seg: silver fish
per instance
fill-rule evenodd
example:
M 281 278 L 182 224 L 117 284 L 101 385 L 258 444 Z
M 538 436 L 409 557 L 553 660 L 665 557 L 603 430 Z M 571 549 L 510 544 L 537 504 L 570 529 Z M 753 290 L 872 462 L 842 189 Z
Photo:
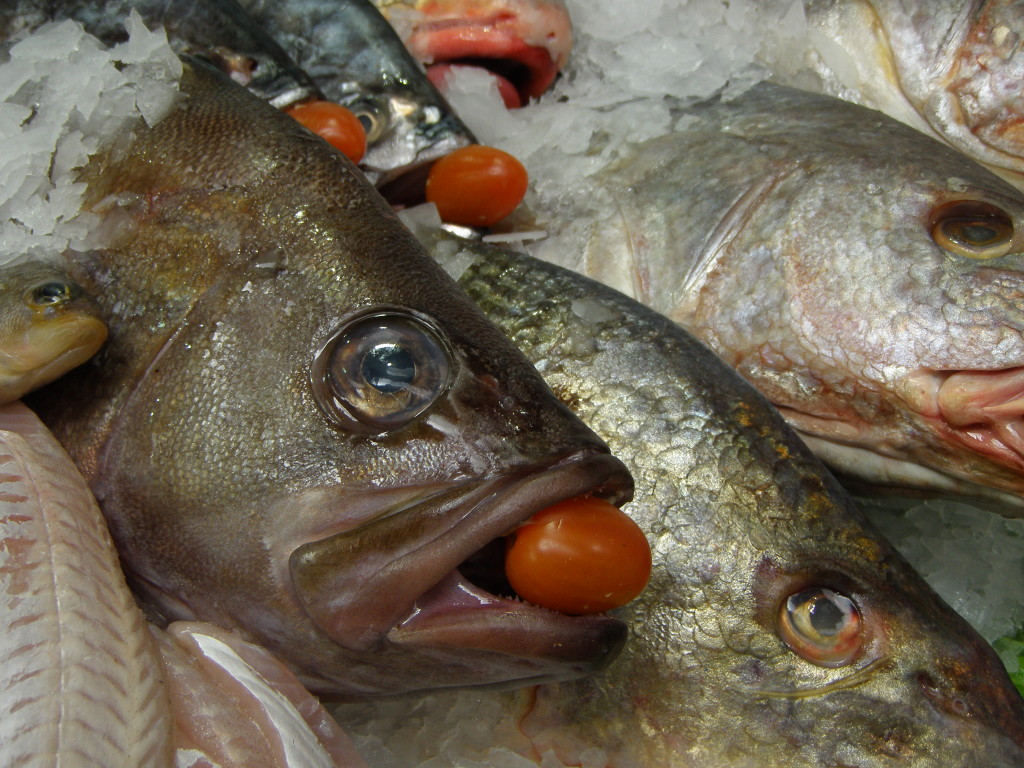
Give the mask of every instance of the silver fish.
M 828 92 L 884 112 L 912 126 L 937 137 L 997 171 L 1020 187 L 1024 185 L 1024 3 L 1019 0 L 917 0 L 809 0 L 805 3 L 813 50 L 817 53 L 818 68 Z
M 391 703 L 377 709 L 395 719 L 402 743 L 415 743 L 421 734 L 457 722 L 466 734 L 494 733 L 486 752 L 471 738 L 462 754 L 446 739 L 444 764 L 482 765 L 510 751 L 546 766 L 594 765 L 615 768 L 822 768 L 826 766 L 1013 767 L 1024 761 L 1024 704 L 991 648 L 951 610 L 867 523 L 846 495 L 764 399 L 697 341 L 663 317 L 578 274 L 478 243 L 442 238 L 433 251 L 467 291 L 530 357 L 554 389 L 603 436 L 635 473 L 636 497 L 625 507 L 652 540 L 655 565 L 649 589 L 619 612 L 634 628 L 624 653 L 607 670 L 590 679 L 538 688 L 528 693 L 431 697 L 403 709 Z M 357 721 L 367 714 L 346 706 L 337 712 L 342 723 Z M 428 758 L 409 749 L 404 765 Z
M 427 255 L 383 200 L 351 164 L 292 120 L 210 68 L 187 65 L 179 107 L 153 128 L 144 126 L 89 164 L 82 177 L 89 190 L 85 208 L 103 217 L 107 243 L 70 259 L 69 271 L 99 303 L 110 328 L 109 341 L 95 362 L 37 393 L 32 401 L 70 452 L 97 495 L 134 587 L 167 620 L 201 619 L 238 632 L 285 660 L 314 692 L 353 696 L 444 686 L 520 682 L 584 674 L 607 663 L 624 641 L 625 624 L 609 617 L 573 617 L 494 597 L 466 583 L 459 564 L 546 505 L 589 492 L 621 504 L 631 492 L 629 475 L 596 436 L 556 399 L 529 364 Z
M 762 84 L 735 100 L 683 111 L 675 132 L 637 145 L 620 161 L 596 174 L 594 191 L 577 197 L 580 214 L 572 221 L 541 220 L 552 232 L 579 237 L 587 246 L 568 265 L 624 291 L 688 328 L 766 394 L 819 455 L 839 471 L 872 484 L 988 498 L 1011 515 L 1024 511 L 1024 336 L 1024 196 L 966 157 L 881 114 L 830 97 Z M 559 238 L 536 252 L 559 256 Z

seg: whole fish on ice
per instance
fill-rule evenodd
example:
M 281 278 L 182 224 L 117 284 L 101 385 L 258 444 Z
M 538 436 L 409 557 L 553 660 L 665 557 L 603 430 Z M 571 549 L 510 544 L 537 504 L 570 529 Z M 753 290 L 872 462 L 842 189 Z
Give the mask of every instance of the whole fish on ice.
M 153 129 L 145 126 L 90 163 L 82 177 L 89 189 L 86 207 L 103 216 L 104 244 L 69 259 L 69 272 L 99 302 L 111 336 L 96 360 L 36 394 L 32 401 L 78 464 L 101 504 L 134 588 L 167 620 L 199 618 L 241 633 L 287 662 L 314 692 L 353 696 L 445 686 L 537 681 L 583 675 L 609 662 L 625 638 L 625 624 L 608 616 L 573 617 L 496 597 L 465 582 L 458 565 L 546 505 L 587 493 L 620 503 L 629 497 L 632 482 L 620 461 L 545 386 L 537 373 L 430 258 L 351 163 L 287 117 L 204 65 L 189 65 L 182 82 L 183 102 Z
M 570 266 L 628 293 L 688 328 L 766 394 L 818 454 L 839 471 L 874 484 L 994 499 L 1008 514 L 1020 514 L 1024 489 L 1024 313 L 1024 197 L 1011 186 L 957 152 L 881 114 L 830 97 L 761 84 L 735 100 L 682 111 L 674 132 L 636 145 L 617 162 L 595 174 L 593 191 L 576 199 L 581 213 L 572 221 L 538 220 L 559 236 L 539 245 L 534 253 L 564 262 L 563 239 L 571 235 L 587 243 Z
M 991 648 L 951 610 L 867 523 L 842 490 L 763 398 L 697 341 L 665 318 L 578 274 L 495 248 L 442 236 L 432 250 L 466 290 L 531 358 L 554 390 L 602 435 L 635 473 L 636 497 L 625 507 L 652 540 L 655 566 L 647 591 L 620 612 L 634 631 L 620 658 L 596 677 L 509 694 L 466 693 L 472 711 L 452 709 L 453 696 L 427 698 L 407 707 L 380 705 L 407 743 L 419 737 L 415 725 L 428 732 L 481 713 L 480 732 L 495 734 L 490 750 L 444 753 L 445 764 L 498 764 L 498 749 L 511 750 L 546 766 L 579 765 L 656 768 L 823 768 L 827 766 L 946 768 L 1011 767 L 1024 761 L 1024 704 Z M 342 723 L 370 716 L 345 706 L 336 713 Z
M 818 71 L 828 92 L 881 111 L 939 138 L 1004 175 L 1018 186 L 1024 186 L 1024 4 L 1021 0 L 917 0 L 805 0 L 805 9 Z
M 358 768 L 364 765 L 338 727 L 286 669 L 266 652 L 210 625 L 175 623 L 165 632 L 148 625 L 128 589 L 102 515 L 71 460 L 37 418 L 20 403 L 0 407 L 0 595 L 0 728 L 0 764 L 7 766 L 89 766 L 207 768 Z

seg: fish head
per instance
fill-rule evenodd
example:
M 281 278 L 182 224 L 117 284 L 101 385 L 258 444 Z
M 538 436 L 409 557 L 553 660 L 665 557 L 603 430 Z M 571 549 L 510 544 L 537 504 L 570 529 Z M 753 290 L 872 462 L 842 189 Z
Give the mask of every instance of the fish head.
M 963 156 L 899 124 L 837 101 L 822 105 L 822 116 L 835 112 L 837 133 L 806 135 L 807 162 L 780 162 L 759 190 L 743 203 L 741 233 L 724 237 L 720 253 L 742 250 L 751 270 L 764 276 L 753 288 L 746 277 L 734 273 L 700 299 L 706 308 L 723 307 L 728 319 L 707 332 L 729 361 L 766 393 L 823 458 L 840 470 L 883 486 L 935 489 L 990 501 L 1014 515 L 1024 491 L 1023 389 L 1024 375 L 1024 197 L 1011 186 Z M 739 291 L 741 280 L 747 304 L 727 308 L 721 287 Z M 851 138 L 854 119 L 864 138 Z M 769 155 L 773 144 L 761 137 Z
M 186 66 L 180 107 L 152 129 L 140 126 L 132 143 L 122 142 L 86 170 L 91 207 L 104 218 L 105 242 L 71 264 L 98 300 L 111 326 L 111 340 L 97 364 L 35 402 L 90 481 L 135 588 L 164 620 L 202 618 L 238 632 L 282 657 L 314 691 L 328 695 L 366 695 L 453 685 L 498 684 L 583 674 L 608 662 L 624 641 L 625 625 L 612 617 L 571 617 L 492 594 L 461 576 L 459 565 L 550 503 L 589 492 L 621 504 L 630 494 L 632 480 L 606 446 L 551 394 L 537 373 L 430 258 L 351 163 L 287 117 L 203 65 Z
M 516 102 L 523 103 L 544 93 L 567 62 L 572 45 L 572 27 L 566 8 L 560 0 L 421 0 L 375 0 L 375 4 L 396 30 L 415 59 L 428 66 L 427 73 L 437 84 L 447 65 L 460 64 L 485 68 L 516 94 Z
M 40 261 L 10 264 L 0 267 L 0 363 L 0 399 L 7 401 L 17 399 L 27 392 L 48 383 L 89 359 L 100 348 L 107 336 L 107 329 L 96 303 L 60 269 Z

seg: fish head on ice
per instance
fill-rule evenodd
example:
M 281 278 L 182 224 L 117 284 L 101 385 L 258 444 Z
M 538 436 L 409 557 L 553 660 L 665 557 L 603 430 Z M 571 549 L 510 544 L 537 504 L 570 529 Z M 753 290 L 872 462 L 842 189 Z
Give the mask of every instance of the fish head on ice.
M 932 489 L 995 500 L 1003 509 L 1021 508 L 1024 478 L 1024 195 L 961 154 L 879 114 L 830 98 L 761 86 L 722 110 L 728 123 L 702 149 L 718 167 L 739 151 L 747 162 L 722 171 L 719 190 L 696 202 L 683 219 L 696 223 L 700 210 L 720 204 L 728 211 L 698 235 L 689 235 L 703 271 L 686 279 L 694 289 L 669 310 L 761 389 L 828 462 L 851 475 L 882 485 Z M 650 167 L 662 154 L 653 152 L 640 167 Z
M 625 625 L 614 617 L 572 617 L 492 594 L 463 578 L 458 567 L 546 505 L 589 493 L 620 503 L 631 495 L 632 479 L 606 446 L 551 394 L 537 373 L 430 258 L 351 163 L 291 120 L 206 66 L 187 65 L 181 105 L 153 128 L 138 127 L 133 140 L 119 143 L 84 172 L 103 245 L 72 258 L 71 270 L 98 299 L 111 328 L 110 341 L 95 366 L 44 391 L 35 404 L 71 453 L 96 493 L 133 584 L 165 619 L 200 618 L 237 630 L 285 659 L 312 689 L 325 694 L 356 695 L 435 687 L 554 679 L 587 673 L 610 660 L 624 641 Z
M 384 0 L 373 1 L 396 30 L 413 56 L 427 67 L 428 76 L 441 88 L 446 70 L 453 65 L 482 67 L 493 74 L 508 105 L 517 106 L 543 94 L 566 64 L 572 45 L 572 27 L 566 8 L 560 0 Z

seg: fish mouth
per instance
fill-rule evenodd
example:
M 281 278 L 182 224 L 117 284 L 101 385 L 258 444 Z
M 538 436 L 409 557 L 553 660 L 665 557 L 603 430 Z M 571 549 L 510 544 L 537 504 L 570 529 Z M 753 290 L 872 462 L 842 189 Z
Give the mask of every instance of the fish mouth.
M 508 107 L 517 107 L 544 93 L 553 82 L 564 64 L 571 46 L 571 29 L 567 14 L 551 11 L 540 21 L 526 20 L 511 12 L 501 12 L 480 17 L 444 18 L 419 23 L 406 41 L 408 49 L 427 66 L 427 75 L 438 89 L 443 91 L 444 76 L 452 65 L 477 67 L 488 71 L 496 80 Z
M 569 498 L 590 494 L 620 506 L 631 498 L 632 483 L 623 464 L 607 454 L 576 453 L 542 465 L 526 466 L 506 476 L 441 488 L 399 512 L 388 514 L 360 527 L 299 546 L 289 557 L 290 573 L 299 601 L 316 626 L 336 643 L 356 652 L 371 652 L 386 644 L 446 663 L 472 661 L 468 679 L 449 679 L 447 685 L 499 684 L 514 681 L 542 682 L 573 678 L 592 672 L 608 664 L 625 642 L 626 625 L 607 615 L 576 616 L 558 613 L 519 599 L 504 578 L 502 538 L 542 509 Z
M 1019 473 L 1024 473 L 1024 366 L 998 370 L 915 371 L 909 378 L 912 406 L 940 435 Z

